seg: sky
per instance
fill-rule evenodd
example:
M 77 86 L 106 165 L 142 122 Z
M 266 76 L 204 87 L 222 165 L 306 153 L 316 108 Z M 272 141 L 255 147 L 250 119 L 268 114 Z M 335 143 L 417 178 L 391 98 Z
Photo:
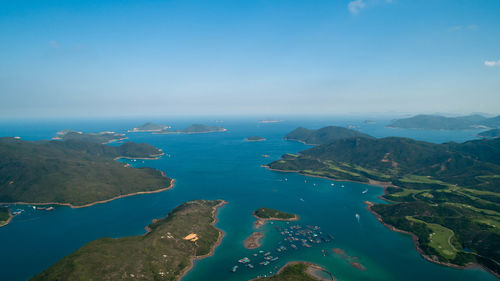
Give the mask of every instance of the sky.
M 208 1 L 174 0 L 152 1 L 78 0 L 0 0 L 0 118 L 37 117 L 68 117 L 194 115 L 276 115 L 431 113 L 463 114 L 476 113 L 500 114 L 500 0 L 490 0 L 212 0 Z

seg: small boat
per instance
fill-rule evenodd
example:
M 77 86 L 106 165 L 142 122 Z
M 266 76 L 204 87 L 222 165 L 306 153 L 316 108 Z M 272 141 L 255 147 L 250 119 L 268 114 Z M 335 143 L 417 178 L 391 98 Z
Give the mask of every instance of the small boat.
M 331 182 L 331 186 L 334 186 L 333 182 L 332 184 Z
M 341 188 L 344 188 L 344 185 L 341 185 Z
M 247 257 L 245 257 L 237 261 L 240 263 L 249 263 L 250 261 L 251 260 Z
M 247 264 L 246 266 L 252 269 L 255 267 L 251 264 Z
M 364 194 L 368 192 L 368 189 L 366 189 L 361 193 Z
M 358 222 L 360 221 L 360 215 L 356 213 L 355 216 Z
M 263 255 L 266 256 L 267 256 L 271 254 L 270 252 L 267 252 Z
M 298 199 L 303 202 L 304 202 L 304 199 L 302 198 Z
M 279 259 L 279 257 L 275 257 L 270 260 L 271 261 L 275 261 Z
M 238 270 L 238 265 L 234 265 L 236 266 L 233 266 L 232 270 L 231 270 L 233 273 L 236 272 L 237 268 Z

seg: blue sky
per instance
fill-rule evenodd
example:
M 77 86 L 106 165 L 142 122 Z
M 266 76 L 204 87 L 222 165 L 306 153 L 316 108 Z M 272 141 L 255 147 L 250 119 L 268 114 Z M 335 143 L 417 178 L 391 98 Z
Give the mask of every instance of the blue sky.
M 476 112 L 500 114 L 500 1 L 426 0 L 338 0 L 271 0 L 193 1 L 189 0 L 147 1 L 0 0 L 0 117 L 36 117 L 150 115 L 216 115 L 254 114 L 268 116 L 286 114 L 371 114 L 437 112 L 457 114 Z

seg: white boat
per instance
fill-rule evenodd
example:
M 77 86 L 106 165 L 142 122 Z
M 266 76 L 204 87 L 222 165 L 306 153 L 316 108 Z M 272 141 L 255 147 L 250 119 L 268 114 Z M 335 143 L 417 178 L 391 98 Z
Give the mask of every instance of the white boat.
M 356 213 L 355 216 L 355 217 L 359 223 L 360 219 L 360 215 Z
M 368 192 L 368 189 L 366 189 L 361 193 L 364 194 Z

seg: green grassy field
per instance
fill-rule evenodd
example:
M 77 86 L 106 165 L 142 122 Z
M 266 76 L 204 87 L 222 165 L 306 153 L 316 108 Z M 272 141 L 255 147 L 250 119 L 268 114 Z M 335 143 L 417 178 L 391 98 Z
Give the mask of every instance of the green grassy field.
M 449 229 L 438 224 L 428 223 L 421 220 L 416 219 L 412 217 L 407 217 L 408 220 L 416 222 L 425 224 L 432 232 L 429 236 L 429 246 L 433 247 L 437 251 L 444 257 L 451 260 L 455 258 L 458 251 L 452 244 L 451 241 L 454 235 L 453 231 Z
M 89 243 L 29 280 L 123 280 L 178 280 L 179 276 L 189 267 L 192 258 L 201 257 L 210 253 L 222 234 L 213 226 L 215 209 L 224 202 L 220 200 L 213 201 L 203 200 L 186 202 L 176 208 L 165 217 L 149 225 L 151 231 L 145 235 L 120 238 L 116 239 L 110 238 L 102 238 Z

